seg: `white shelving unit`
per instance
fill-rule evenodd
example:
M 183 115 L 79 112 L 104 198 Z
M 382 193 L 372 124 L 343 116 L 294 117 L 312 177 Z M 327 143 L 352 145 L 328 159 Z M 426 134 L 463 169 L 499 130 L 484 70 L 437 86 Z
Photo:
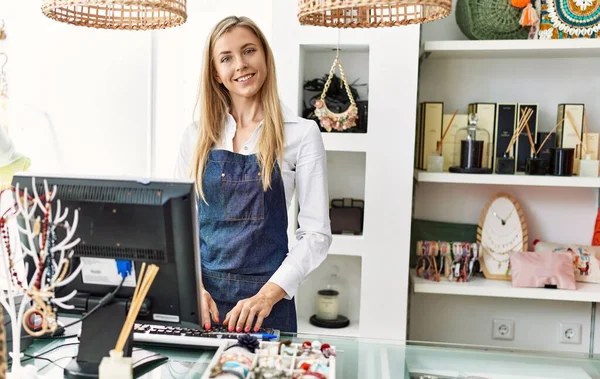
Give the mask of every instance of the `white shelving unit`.
M 368 148 L 368 133 L 350 133 L 346 134 L 340 133 L 323 133 L 322 135 L 325 147 L 327 151 L 337 151 L 360 152 L 367 152 Z
M 420 53 L 419 101 L 444 101 L 444 114 L 452 114 L 456 108 L 459 114 L 467 114 L 467 104 L 477 102 L 506 103 L 539 103 L 538 131 L 549 132 L 556 122 L 557 105 L 561 103 L 584 103 L 590 132 L 600 132 L 600 100 L 595 96 L 600 79 L 585 73 L 600 63 L 600 39 L 542 40 L 467 40 L 456 24 L 454 9 L 449 18 L 423 26 Z M 554 337 L 559 322 L 573 322 L 581 324 L 585 334 L 595 326 L 590 311 L 600 299 L 600 284 L 578 282 L 576 291 L 545 289 L 514 288 L 510 281 L 490 280 L 478 276 L 467 283 L 433 282 L 416 277 L 413 269 L 410 274 L 413 301 L 418 302 L 410 313 L 410 333 L 421 340 L 437 342 L 554 350 L 559 351 L 586 352 L 593 348 L 584 343 L 579 346 L 562 345 Z M 477 224 L 481 210 L 489 198 L 499 191 L 513 194 L 521 204 L 527 218 L 530 245 L 536 239 L 561 243 L 590 245 L 598 206 L 599 178 L 516 175 L 439 173 L 414 170 L 413 176 L 416 181 L 414 218 L 462 224 Z M 491 338 L 492 319 L 497 317 L 515 320 L 517 335 L 514 341 L 498 341 Z M 433 325 L 429 314 L 440 312 L 436 305 L 444 308 L 444 320 L 465 318 L 465 308 L 479 316 L 464 324 L 455 324 L 451 330 L 441 325 Z M 523 342 L 523 330 L 532 335 L 545 335 L 537 341 Z M 578 67 L 573 77 L 565 74 L 565 67 Z
M 353 323 L 346 328 L 334 329 L 330 329 L 317 327 L 311 324 L 305 319 L 300 319 L 298 323 L 298 328 L 303 333 L 320 336 L 320 335 L 327 336 L 359 337 L 359 324 Z
M 483 58 L 488 59 L 540 58 L 579 58 L 600 57 L 600 40 L 594 39 L 573 39 L 569 40 L 495 40 L 491 41 L 485 40 L 445 41 L 425 41 L 422 46 L 422 53 L 427 55 L 431 59 L 479 59 Z
M 415 293 L 441 294 L 449 295 L 494 297 L 547 300 L 562 301 L 587 302 L 600 302 L 600 284 L 577 282 L 577 290 L 571 290 L 553 289 L 537 288 L 521 288 L 513 287 L 511 281 L 497 280 L 487 280 L 481 277 L 477 277 L 466 283 L 451 282 L 441 279 L 440 282 L 436 282 L 417 277 L 414 268 L 410 275 L 412 287 Z
M 444 172 L 429 172 L 421 170 L 415 170 L 414 176 L 419 182 L 440 183 L 471 184 L 518 186 L 563 187 L 590 188 L 600 188 L 600 178 L 582 177 L 574 176 L 570 177 L 544 176 L 539 176 L 520 174 L 510 175 L 488 174 L 467 174 Z
M 361 100 L 368 100 L 368 124 L 366 133 L 321 133 L 327 152 L 330 200 L 347 197 L 364 201 L 363 235 L 334 235 L 328 258 L 303 284 L 297 297 L 300 332 L 354 337 L 381 338 L 402 341 L 406 340 L 408 280 L 408 270 L 397 270 L 407 264 L 410 237 L 411 181 L 406 179 L 412 176 L 412 149 L 398 149 L 398 141 L 414 139 L 414 130 L 403 126 L 415 124 L 416 93 L 419 53 L 419 26 L 370 29 L 341 29 L 300 26 L 296 18 L 297 2 L 293 0 L 273 0 L 272 46 L 277 64 L 280 96 L 283 102 L 302 115 L 307 97 L 316 96 L 313 92 L 306 94 L 303 88 L 304 80 L 327 77 L 338 47 L 345 74 L 350 84 L 355 85 Z M 313 309 L 318 282 L 333 264 L 340 267 L 340 276 L 347 280 L 350 291 L 348 316 L 351 322 L 349 327 L 341 329 L 316 328 L 307 321 Z M 383 315 L 395 315 L 386 323 L 380 322 Z M 290 220 L 295 220 L 297 209 L 290 212 Z M 395 170 L 386 170 L 392 164 Z M 397 294 L 391 299 L 389 293 Z
M 350 256 L 361 257 L 365 249 L 365 241 L 364 236 L 360 235 L 334 235 L 332 244 L 329 251 L 329 255 L 335 255 Z

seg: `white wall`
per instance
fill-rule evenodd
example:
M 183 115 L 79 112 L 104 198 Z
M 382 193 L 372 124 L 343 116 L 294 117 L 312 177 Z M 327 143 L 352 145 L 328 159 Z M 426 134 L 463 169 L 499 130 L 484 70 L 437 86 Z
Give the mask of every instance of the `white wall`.
M 7 113 L 17 148 L 33 158 L 32 170 L 87 174 L 122 175 L 140 176 L 147 173 L 147 145 L 145 135 L 149 120 L 149 61 L 151 51 L 150 34 L 99 30 L 66 25 L 46 18 L 40 11 L 40 1 L 1 1 L 0 14 L 4 20 L 7 36 L 4 49 L 10 58 L 6 67 L 9 84 L 10 105 Z M 48 146 L 47 141 L 53 137 L 52 128 L 58 145 Z M 61 159 L 56 159 L 54 151 L 60 151 Z

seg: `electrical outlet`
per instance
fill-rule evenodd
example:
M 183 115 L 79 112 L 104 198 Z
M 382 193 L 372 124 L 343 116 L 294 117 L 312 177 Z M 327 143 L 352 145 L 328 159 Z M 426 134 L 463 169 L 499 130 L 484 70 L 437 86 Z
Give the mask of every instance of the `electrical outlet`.
M 493 321 L 492 338 L 502 340 L 514 340 L 514 328 L 515 326 L 514 321 L 510 320 L 500 319 L 494 319 Z
M 559 342 L 565 344 L 581 344 L 581 340 L 582 326 L 581 324 L 573 323 L 565 323 L 561 322 L 559 329 Z

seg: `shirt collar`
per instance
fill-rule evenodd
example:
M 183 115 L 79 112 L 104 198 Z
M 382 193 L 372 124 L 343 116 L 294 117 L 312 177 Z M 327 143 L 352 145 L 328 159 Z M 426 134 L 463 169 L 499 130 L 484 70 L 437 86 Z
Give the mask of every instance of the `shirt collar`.
M 296 123 L 300 122 L 299 118 L 295 115 L 293 111 L 284 104 L 280 102 L 283 116 L 284 123 Z M 235 130 L 235 120 L 232 115 L 228 111 L 226 122 L 226 131 Z

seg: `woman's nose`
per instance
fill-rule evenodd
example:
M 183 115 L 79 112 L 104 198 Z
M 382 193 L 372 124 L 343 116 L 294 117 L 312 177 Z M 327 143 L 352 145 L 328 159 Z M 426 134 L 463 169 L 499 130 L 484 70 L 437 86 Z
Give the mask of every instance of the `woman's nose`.
M 244 58 L 239 58 L 237 62 L 237 70 L 240 71 L 244 69 L 248 66 L 247 63 Z

